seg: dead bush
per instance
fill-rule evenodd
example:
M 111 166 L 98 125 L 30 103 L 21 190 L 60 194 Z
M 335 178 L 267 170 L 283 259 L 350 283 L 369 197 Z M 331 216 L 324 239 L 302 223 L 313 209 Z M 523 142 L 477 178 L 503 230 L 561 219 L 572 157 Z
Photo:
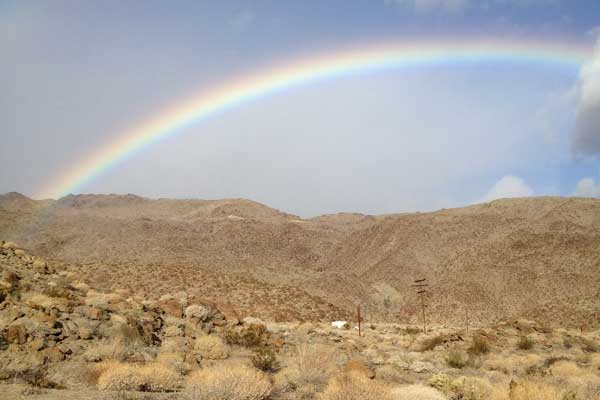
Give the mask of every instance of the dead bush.
M 159 363 L 153 363 L 141 366 L 137 365 L 121 363 L 113 363 L 106 366 L 99 377 L 97 386 L 99 390 L 130 391 L 164 392 L 173 391 L 179 388 L 181 384 L 181 376 L 172 368 Z
M 360 373 L 352 372 L 331 379 L 324 391 L 318 397 L 319 400 L 391 400 L 394 398 L 389 387 L 380 381 L 372 380 Z
M 424 340 L 421 346 L 420 351 L 424 352 L 425 351 L 429 351 L 433 350 L 438 346 L 444 344 L 446 339 L 445 337 L 440 335 L 441 336 L 435 336 Z
M 484 337 L 480 336 L 474 336 L 471 344 L 467 350 L 468 353 L 476 356 L 488 354 L 490 351 L 490 347 L 488 341 Z
M 533 339 L 526 336 L 521 336 L 517 344 L 517 348 L 521 350 L 529 350 L 533 348 L 534 344 L 534 343 Z
M 221 338 L 215 336 L 205 335 L 207 336 L 202 336 L 196 339 L 194 346 L 194 349 L 204 358 L 212 360 L 220 360 L 228 358 L 230 351 L 229 347 L 225 344 Z
M 232 328 L 226 329 L 223 333 L 223 338 L 228 345 L 236 345 L 251 348 L 265 345 L 268 340 L 268 333 L 264 324 L 251 324 L 241 328 Z
M 467 360 L 464 356 L 463 353 L 456 349 L 452 349 L 448 351 L 445 360 L 447 365 L 452 368 L 460 369 L 464 368 L 467 364 Z
M 268 348 L 262 348 L 257 350 L 256 349 L 251 359 L 251 361 L 254 367 L 264 372 L 276 372 L 280 366 L 275 353 L 272 349 Z
M 306 387 L 310 387 L 317 391 L 321 390 L 327 383 L 330 377 L 336 372 L 337 368 L 335 354 L 333 350 L 325 346 L 303 344 L 297 347 L 294 354 L 288 363 L 288 367 L 282 372 L 286 379 L 291 390 L 298 390 Z
M 540 382 L 524 381 L 519 383 L 514 381 L 511 381 L 509 393 L 509 400 L 562 400 L 562 394 L 555 388 L 547 384 Z
M 259 371 L 243 365 L 221 365 L 215 368 L 198 370 L 191 373 L 186 382 L 186 392 L 191 400 L 261 400 L 266 399 L 270 396 L 272 388 L 272 384 L 266 375 Z

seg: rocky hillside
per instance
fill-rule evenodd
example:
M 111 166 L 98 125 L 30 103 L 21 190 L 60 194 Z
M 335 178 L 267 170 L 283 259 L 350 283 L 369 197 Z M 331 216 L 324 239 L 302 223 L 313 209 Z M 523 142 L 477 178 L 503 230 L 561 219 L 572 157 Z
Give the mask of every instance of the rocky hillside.
M 76 263 L 69 268 L 105 290 L 123 288 L 135 293 L 159 296 L 174 290 L 184 290 L 222 307 L 236 309 L 243 315 L 256 315 L 275 320 L 340 318 L 352 315 L 357 305 L 362 305 L 368 319 L 404 322 L 418 321 L 419 302 L 410 286 L 415 279 L 427 278 L 430 286 L 427 300 L 429 318 L 438 323 L 461 324 L 467 320 L 483 323 L 520 316 L 534 318 L 547 323 L 577 325 L 598 323 L 600 275 L 600 199 L 536 198 L 501 200 L 469 207 L 435 212 L 378 216 L 342 214 L 303 219 L 248 200 L 151 200 L 135 196 L 97 195 L 68 196 L 57 201 L 34 201 L 15 193 L 0 196 L 0 237 L 16 241 L 33 253 L 52 259 Z

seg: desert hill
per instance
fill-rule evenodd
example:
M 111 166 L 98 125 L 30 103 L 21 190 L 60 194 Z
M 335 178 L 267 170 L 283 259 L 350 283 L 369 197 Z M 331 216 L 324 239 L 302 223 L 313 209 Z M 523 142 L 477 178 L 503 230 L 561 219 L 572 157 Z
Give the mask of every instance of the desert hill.
M 77 195 L 55 200 L 35 201 L 18 194 L 0 195 L 0 238 L 18 243 L 34 254 L 71 263 L 99 287 L 107 289 L 125 288 L 144 295 L 157 297 L 175 290 L 185 290 L 220 306 L 235 308 L 241 313 L 275 319 L 327 319 L 349 317 L 360 303 L 370 319 L 406 322 L 418 320 L 418 301 L 410 285 L 414 279 L 427 278 L 429 282 L 428 312 L 432 322 L 462 324 L 468 313 L 470 320 L 485 323 L 517 316 L 532 317 L 548 323 L 577 325 L 598 323 L 600 312 L 600 200 L 550 197 L 500 200 L 485 204 L 434 212 L 377 216 L 339 214 L 303 219 L 248 200 L 152 200 L 132 195 Z

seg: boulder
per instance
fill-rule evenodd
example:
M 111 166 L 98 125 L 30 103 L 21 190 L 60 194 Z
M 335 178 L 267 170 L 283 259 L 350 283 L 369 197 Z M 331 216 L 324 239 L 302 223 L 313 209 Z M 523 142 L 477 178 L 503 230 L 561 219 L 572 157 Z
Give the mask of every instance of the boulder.
M 20 249 L 15 249 L 14 252 L 14 254 L 18 257 L 22 258 L 28 255 L 26 253 L 24 250 Z
M 410 371 L 417 373 L 430 373 L 435 371 L 435 366 L 432 364 L 428 362 L 417 361 L 417 362 L 412 363 L 409 368 Z
M 6 339 L 8 343 L 21 344 L 25 344 L 27 339 L 28 333 L 27 335 L 27 330 L 24 325 L 20 324 L 9 325 L 6 332 Z
M 94 320 L 99 320 L 103 319 L 104 311 L 98 308 L 94 307 L 89 307 L 87 310 L 86 314 L 87 318 Z
M 177 300 L 173 299 L 169 299 L 167 300 L 163 300 L 158 302 L 158 306 L 161 311 L 166 315 L 178 318 L 182 318 L 183 314 L 183 307 L 181 303 Z
M 185 310 L 185 314 L 186 318 L 196 318 L 202 321 L 206 321 L 210 316 L 210 311 L 208 308 L 201 305 L 189 305 Z

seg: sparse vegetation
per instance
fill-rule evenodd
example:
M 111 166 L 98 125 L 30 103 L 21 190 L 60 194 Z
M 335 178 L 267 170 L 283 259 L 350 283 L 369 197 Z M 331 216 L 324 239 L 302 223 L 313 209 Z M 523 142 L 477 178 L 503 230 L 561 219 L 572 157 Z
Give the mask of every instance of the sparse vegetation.
M 186 385 L 186 393 L 191 400 L 262 400 L 268 398 L 272 390 L 272 385 L 267 376 L 261 372 L 242 365 L 225 365 L 217 367 L 199 370 L 194 372 L 187 378 Z
M 389 387 L 378 381 L 369 379 L 360 373 L 346 373 L 331 379 L 323 393 L 318 396 L 318 400 L 393 400 L 394 398 Z
M 181 384 L 181 377 L 175 370 L 165 365 L 158 363 L 152 363 L 141 366 L 123 363 L 115 363 L 103 370 L 98 379 L 98 389 L 102 390 L 123 391 L 137 391 L 160 392 L 173 391 L 179 388 Z
M 490 347 L 487 340 L 481 336 L 474 336 L 471 344 L 467 350 L 469 354 L 478 356 L 488 354 L 490 351 Z
M 434 336 L 426 339 L 424 340 L 420 349 L 420 351 L 429 351 L 433 350 L 438 346 L 444 344 L 444 343 L 446 339 L 444 336 L 438 335 L 439 336 Z
M 212 360 L 220 360 L 228 358 L 230 351 L 229 347 L 224 343 L 222 339 L 216 336 L 212 335 L 206 335 L 200 337 L 196 339 L 194 349 L 204 358 Z
M 256 347 L 264 345 L 267 339 L 267 331 L 265 326 L 261 324 L 251 324 L 251 325 L 243 327 L 239 329 L 234 328 L 230 328 L 224 331 L 223 336 L 226 343 L 230 345 L 237 345 L 250 348 Z
M 534 345 L 534 341 L 532 338 L 525 336 L 521 336 L 518 341 L 517 344 L 517 348 L 521 350 L 528 350 L 532 349 Z
M 448 351 L 445 359 L 448 366 L 452 368 L 460 369 L 464 368 L 467 364 L 467 360 L 462 352 L 456 349 L 452 349 Z
M 275 353 L 272 349 L 268 348 L 262 348 L 255 350 L 251 360 L 254 367 L 264 372 L 274 372 L 278 370 L 280 366 Z

